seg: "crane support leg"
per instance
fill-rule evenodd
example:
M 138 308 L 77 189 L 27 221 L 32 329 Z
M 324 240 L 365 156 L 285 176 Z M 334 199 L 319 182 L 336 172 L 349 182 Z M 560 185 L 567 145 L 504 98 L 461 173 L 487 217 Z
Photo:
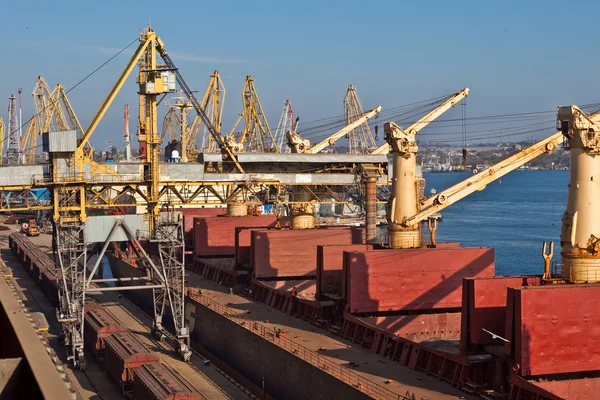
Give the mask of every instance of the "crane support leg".
M 185 323 L 184 283 L 185 279 L 185 250 L 183 238 L 183 229 L 181 220 L 173 220 L 160 221 L 156 228 L 156 238 L 158 246 L 160 261 L 160 271 L 166 280 L 166 284 L 158 289 L 154 289 L 155 293 L 155 307 L 156 313 L 155 328 L 163 330 L 161 324 L 165 309 L 167 303 L 173 319 L 174 328 L 180 354 L 185 361 L 189 361 L 191 356 L 189 330 Z M 172 212 L 169 217 L 175 216 Z
M 57 312 L 57 319 L 62 325 L 62 332 L 65 344 L 69 350 L 68 358 L 81 370 L 85 370 L 87 366 L 84 356 L 84 343 L 83 339 L 84 319 L 85 288 L 87 253 L 82 224 L 75 223 L 66 225 L 57 225 L 55 234 L 56 246 L 56 254 L 61 271 L 61 276 L 59 280 L 59 308 Z

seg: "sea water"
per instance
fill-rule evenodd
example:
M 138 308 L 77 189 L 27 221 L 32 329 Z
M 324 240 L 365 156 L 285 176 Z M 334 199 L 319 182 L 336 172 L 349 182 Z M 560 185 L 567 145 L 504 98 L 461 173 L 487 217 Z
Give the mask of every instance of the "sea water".
M 477 191 L 442 211 L 443 220 L 439 222 L 436 237 L 436 241 L 445 241 L 460 242 L 462 246 L 483 246 L 495 248 L 496 275 L 527 274 L 541 274 L 543 270 L 542 245 L 544 241 L 554 241 L 554 261 L 560 261 L 560 235 L 561 219 L 566 207 L 569 176 L 569 171 L 515 171 L 491 183 L 483 191 Z M 435 189 L 437 193 L 470 176 L 469 172 L 454 172 L 450 173 L 425 173 L 426 185 L 425 194 L 430 195 L 431 189 Z

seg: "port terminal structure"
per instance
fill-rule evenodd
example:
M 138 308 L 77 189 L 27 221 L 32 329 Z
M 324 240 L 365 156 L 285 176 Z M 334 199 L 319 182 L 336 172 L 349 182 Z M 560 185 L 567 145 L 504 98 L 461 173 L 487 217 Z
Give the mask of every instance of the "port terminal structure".
M 597 275 L 596 257 L 598 240 L 594 235 L 596 220 L 585 215 L 588 210 L 582 199 L 595 195 L 595 185 L 585 185 L 587 173 L 594 168 L 598 115 L 587 116 L 574 106 L 559 109 L 560 131 L 526 149 L 448 189 L 425 199 L 421 194 L 422 181 L 416 167 L 416 135 L 423 126 L 468 94 L 468 89 L 459 92 L 421 121 L 421 125 L 403 129 L 392 122 L 385 124 L 386 144 L 371 154 L 241 153 L 219 135 L 167 52 L 161 39 L 150 28 L 141 32 L 138 48 L 88 126 L 86 130 L 52 131 L 43 134 L 44 149 L 51 156 L 48 164 L 2 166 L 0 177 L 0 211 L 53 210 L 54 244 L 60 270 L 58 319 L 63 325 L 64 338 L 74 365 L 86 369 L 83 347 L 83 308 L 86 292 L 109 290 L 92 285 L 109 282 L 95 277 L 99 264 L 88 263 L 88 248 L 97 243 L 101 259 L 111 241 L 131 241 L 148 274 L 129 286 L 120 286 L 117 290 L 152 290 L 154 302 L 153 333 L 160 337 L 163 333 L 163 316 L 171 315 L 182 358 L 189 359 L 189 331 L 184 321 L 185 271 L 185 246 L 178 206 L 227 205 L 229 216 L 244 216 L 256 193 L 265 194 L 270 201 L 291 206 L 291 227 L 297 229 L 314 228 L 314 204 L 326 202 L 325 197 L 336 197 L 337 188 L 355 185 L 359 174 L 367 189 L 367 241 L 373 241 L 372 234 L 376 186 L 392 184 L 392 193 L 388 202 L 388 242 L 380 250 L 364 250 L 366 255 L 427 247 L 422 240 L 422 223 L 427 221 L 433 239 L 436 226 L 435 215 L 445 208 L 566 141 L 572 157 L 571 185 L 561 238 L 563 269 L 561 276 L 551 271 L 543 277 L 558 283 L 587 283 L 599 281 L 589 278 Z M 140 162 L 103 165 L 112 172 L 99 174 L 93 170 L 84 150 L 93 132 L 136 65 L 140 67 L 138 78 L 140 98 L 140 138 L 146 145 L 146 159 Z M 202 119 L 221 153 L 202 153 L 194 163 L 160 163 L 158 150 L 162 142 L 158 136 L 156 107 L 160 97 L 177 90 L 177 84 Z M 32 199 L 26 193 L 35 190 L 48 190 L 51 201 L 34 200 L 19 207 L 9 207 L 4 193 L 20 191 L 23 198 Z M 145 215 L 104 215 L 124 207 L 145 207 Z M 155 249 L 150 255 L 142 242 Z M 434 238 L 429 245 L 435 247 Z
M 183 321 L 183 280 L 184 256 L 180 222 L 174 213 L 160 213 L 159 206 L 168 203 L 169 207 L 202 203 L 228 204 L 246 199 L 248 191 L 258 187 L 282 188 L 299 184 L 309 189 L 313 201 L 326 194 L 330 196 L 332 187 L 354 183 L 354 170 L 358 165 L 369 164 L 379 170 L 381 184 L 388 184 L 385 157 L 359 155 L 351 159 L 334 155 L 294 156 L 247 154 L 236 155 L 217 133 L 167 52 L 161 39 L 149 28 L 140 33 L 139 46 L 86 129 L 80 132 L 76 130 L 47 132 L 43 136 L 44 150 L 50 154 L 50 165 L 6 165 L 3 175 L 7 179 L 0 184 L 4 193 L 21 191 L 24 199 L 33 199 L 26 192 L 45 188 L 51 195 L 50 203 L 41 200 L 23 204 L 22 210 L 53 210 L 55 244 L 62 275 L 58 319 L 63 323 L 65 343 L 69 346 L 73 363 L 81 369 L 87 368 L 83 352 L 83 307 L 97 264 L 90 268 L 87 256 L 92 231 L 104 230 L 105 236 L 93 239 L 105 243 L 104 252 L 109 241 L 143 238 L 157 243 L 160 256 L 158 266 L 139 245 L 140 256 L 146 260 L 150 271 L 149 282 L 137 287 L 154 291 L 156 301 L 155 332 L 161 335 L 163 314 L 167 305 L 174 317 L 182 357 L 189 358 L 188 333 Z M 89 139 L 126 80 L 139 63 L 141 141 L 146 143 L 146 162 L 111 165 L 112 173 L 98 174 L 91 169 L 85 150 Z M 158 154 L 160 142 L 157 136 L 157 97 L 176 91 L 176 81 L 187 96 L 223 154 L 204 154 L 200 162 L 160 165 Z M 136 218 L 126 222 L 119 218 L 93 215 L 95 210 L 140 206 L 140 202 L 147 207 L 147 219 Z M 308 174 L 301 172 L 306 166 L 319 173 Z M 282 165 L 277 173 L 265 166 Z M 209 165 L 220 165 L 212 171 L 205 167 Z M 2 207 L 8 209 L 9 202 L 2 200 Z M 163 64 L 156 64 L 160 56 Z M 12 206 L 10 211 L 20 211 Z
M 168 53 L 163 42 L 151 28 L 140 31 L 138 47 L 87 127 L 42 132 L 43 150 L 49 154 L 49 162 L 44 164 L 2 165 L 0 180 L 0 211 L 52 210 L 53 238 L 57 260 L 62 272 L 60 283 L 60 304 L 57 313 L 73 364 L 82 369 L 86 368 L 83 343 L 83 309 L 86 291 L 95 290 L 109 290 L 90 286 L 101 281 L 94 276 L 100 265 L 88 262 L 88 250 L 94 243 L 103 255 L 111 241 L 132 241 L 149 272 L 147 278 L 127 288 L 133 290 L 152 290 L 155 300 L 154 334 L 161 337 L 166 307 L 173 319 L 183 359 L 189 358 L 189 334 L 184 322 L 184 246 L 180 215 L 175 212 L 175 208 L 196 205 L 227 205 L 231 212 L 247 209 L 251 195 L 261 191 L 274 203 L 289 205 L 292 209 L 311 214 L 315 204 L 337 197 L 338 188 L 355 185 L 358 171 L 368 171 L 371 184 L 388 185 L 393 173 L 388 163 L 387 151 L 378 151 L 373 154 L 310 154 L 244 153 L 235 148 L 219 134 Z M 139 85 L 139 139 L 145 150 L 145 158 L 139 162 L 95 164 L 89 157 L 89 139 L 136 66 L 140 69 L 136 80 Z M 163 96 L 176 92 L 178 87 L 201 119 L 220 153 L 202 153 L 194 163 L 162 163 L 159 159 L 160 138 L 157 117 L 157 106 Z M 107 214 L 128 207 L 145 208 L 145 214 L 128 217 Z M 157 250 L 155 258 L 145 252 L 140 240 L 151 242 Z M 16 193 L 25 200 L 21 205 L 10 204 L 8 193 Z M 439 115 L 454 103 L 450 100 L 437 110 Z M 49 197 L 39 195 L 40 191 L 48 192 Z

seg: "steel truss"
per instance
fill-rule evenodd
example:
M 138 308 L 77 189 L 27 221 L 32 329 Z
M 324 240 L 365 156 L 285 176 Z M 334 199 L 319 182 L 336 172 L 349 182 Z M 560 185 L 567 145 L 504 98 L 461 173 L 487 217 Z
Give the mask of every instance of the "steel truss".
M 164 335 L 163 319 L 167 304 L 172 317 L 176 336 L 179 346 L 179 351 L 184 360 L 188 361 L 191 356 L 189 330 L 185 323 L 185 302 L 185 246 L 183 238 L 183 228 L 181 222 L 174 212 L 167 212 L 159 221 L 156 227 L 155 235 L 151 242 L 157 243 L 161 269 L 162 279 L 167 284 L 153 289 L 154 309 L 154 319 L 153 334 L 162 339 Z
M 56 253 L 61 271 L 61 277 L 59 281 L 59 307 L 57 311 L 57 319 L 62 325 L 62 337 L 66 346 L 71 350 L 68 359 L 73 361 L 74 366 L 79 367 L 81 371 L 87 368 L 84 356 L 83 325 L 85 297 L 86 293 L 85 288 L 87 256 L 87 246 L 85 242 L 83 225 L 76 223 L 71 223 L 56 227 L 55 237 L 56 241 Z

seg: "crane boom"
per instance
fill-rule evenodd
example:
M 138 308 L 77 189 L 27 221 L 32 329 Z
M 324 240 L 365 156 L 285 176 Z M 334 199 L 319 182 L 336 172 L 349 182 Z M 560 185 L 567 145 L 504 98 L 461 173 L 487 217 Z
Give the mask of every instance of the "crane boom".
M 78 142 L 78 150 L 82 150 L 92 134 L 95 130 L 118 93 L 125 82 L 133 70 L 146 49 L 151 43 L 154 37 L 150 36 L 147 40 L 141 42 L 118 79 L 115 83 L 90 122 L 87 128 L 82 135 Z
M 403 221 L 399 221 L 402 225 L 411 226 L 427 219 L 442 210 L 476 191 L 482 190 L 490 183 L 515 170 L 543 154 L 552 152 L 556 146 L 562 143 L 563 139 L 563 133 L 557 132 L 552 135 L 513 155 L 461 182 L 433 196 L 422 201 L 420 205 L 421 211 Z
M 425 200 L 420 203 L 421 212 L 406 220 L 406 224 L 414 224 L 425 219 L 477 190 L 482 190 L 490 182 L 501 177 L 543 154 L 552 151 L 556 146 L 562 142 L 563 136 L 562 132 L 557 132 L 546 138 L 481 172 Z M 590 120 L 594 122 L 600 122 L 600 111 L 590 115 Z
M 451 96 L 441 104 L 414 123 L 407 128 L 405 132 L 415 135 L 422 129 L 428 125 L 431 122 L 440 116 L 464 98 L 468 96 L 469 92 L 469 88 L 465 88 Z M 390 151 L 390 145 L 386 142 L 373 151 L 371 154 L 388 154 Z
M 306 139 L 302 139 L 295 131 L 288 131 L 288 141 L 293 153 L 298 153 L 317 154 L 327 147 L 332 145 L 341 138 L 376 115 L 383 109 L 379 106 L 365 113 L 354 121 L 331 135 L 330 136 L 314 146 L 310 147 L 310 141 Z
M 78 151 L 82 151 L 83 148 L 96 128 L 125 82 L 148 47 L 154 42 L 156 42 L 156 49 L 167 66 L 171 70 L 175 73 L 177 81 L 183 91 L 189 99 L 194 108 L 203 121 L 209 132 L 218 145 L 225 156 L 236 165 L 239 172 L 243 173 L 244 171 L 234 154 L 217 132 L 215 128 L 202 108 L 199 102 L 195 97 L 179 71 L 165 49 L 162 41 L 153 31 L 145 40 L 141 41 L 138 47 L 115 83 L 78 142 Z

